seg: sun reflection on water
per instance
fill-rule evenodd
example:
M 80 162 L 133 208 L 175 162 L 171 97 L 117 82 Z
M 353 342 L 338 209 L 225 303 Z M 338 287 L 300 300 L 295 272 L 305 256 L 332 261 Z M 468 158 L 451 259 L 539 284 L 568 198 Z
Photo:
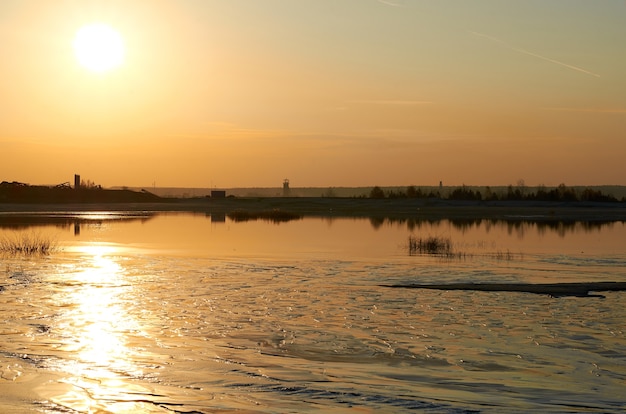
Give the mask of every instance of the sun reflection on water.
M 60 280 L 57 300 L 60 307 L 67 310 L 60 318 L 58 327 L 62 337 L 60 350 L 70 356 L 63 359 L 65 365 L 58 368 L 70 375 L 62 381 L 66 386 L 56 389 L 56 395 L 48 395 L 49 400 L 56 404 L 74 410 L 91 412 L 103 410 L 117 412 L 122 405 L 126 408 L 139 408 L 132 403 L 139 395 L 151 393 L 133 383 L 133 378 L 142 377 L 141 368 L 134 362 L 137 351 L 127 345 L 140 330 L 139 322 L 129 312 L 134 303 L 132 286 L 126 281 L 127 275 L 117 256 L 118 250 L 115 246 L 104 244 L 88 244 L 74 249 L 79 255 L 79 262 L 61 277 L 65 280 Z

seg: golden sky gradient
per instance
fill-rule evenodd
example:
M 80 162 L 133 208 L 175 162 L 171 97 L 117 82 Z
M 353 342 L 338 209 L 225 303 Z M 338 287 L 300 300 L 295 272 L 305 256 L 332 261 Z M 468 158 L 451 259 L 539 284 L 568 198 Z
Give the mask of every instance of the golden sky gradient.
M 74 173 L 104 186 L 257 187 L 279 186 L 289 177 L 292 187 L 317 186 L 422 185 L 505 185 L 524 179 L 527 185 L 559 185 L 626 184 L 626 3 L 622 0 L 575 1 L 571 0 L 208 0 L 63 1 L 3 0 L 0 4 L 0 180 L 50 185 L 72 180 Z M 119 32 L 125 44 L 124 62 L 118 67 L 98 74 L 80 65 L 71 44 L 78 29 L 92 22 L 104 22 Z

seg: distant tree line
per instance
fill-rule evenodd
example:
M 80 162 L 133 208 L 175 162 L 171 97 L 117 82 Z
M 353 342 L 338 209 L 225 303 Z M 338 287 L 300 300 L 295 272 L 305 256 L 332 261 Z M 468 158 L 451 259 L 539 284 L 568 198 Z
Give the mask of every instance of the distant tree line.
M 408 186 L 405 192 L 403 192 L 400 190 L 390 190 L 386 192 L 378 186 L 374 186 L 371 191 L 369 197 L 378 199 L 387 198 L 419 198 L 423 199 L 428 198 L 441 198 L 441 195 L 439 191 L 436 192 L 432 190 L 428 191 L 423 190 L 414 186 Z
M 568 202 L 575 202 L 579 201 L 590 202 L 626 202 L 624 197 L 620 200 L 609 194 L 605 194 L 598 190 L 588 187 L 581 190 L 561 184 L 554 188 L 549 189 L 542 185 L 533 190 L 525 186 L 522 179 L 516 186 L 509 185 L 504 192 L 495 192 L 488 186 L 481 191 L 464 185 L 453 189 L 445 195 L 433 190 L 425 191 L 414 186 L 408 186 L 404 192 L 400 190 L 384 190 L 378 186 L 373 187 L 369 194 L 369 198 L 380 199 L 416 198 L 420 199 L 435 198 L 453 200 L 495 201 L 504 200 L 512 200 Z

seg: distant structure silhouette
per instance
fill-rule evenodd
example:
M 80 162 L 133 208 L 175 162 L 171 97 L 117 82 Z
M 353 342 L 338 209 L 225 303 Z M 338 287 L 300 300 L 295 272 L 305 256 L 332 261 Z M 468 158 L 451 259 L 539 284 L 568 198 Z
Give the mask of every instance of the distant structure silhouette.
M 81 189 L 80 188 L 81 184 L 80 176 L 79 174 L 75 174 L 74 177 L 74 186 L 75 190 Z
M 284 179 L 283 184 L 283 196 L 289 196 L 290 194 L 289 179 Z

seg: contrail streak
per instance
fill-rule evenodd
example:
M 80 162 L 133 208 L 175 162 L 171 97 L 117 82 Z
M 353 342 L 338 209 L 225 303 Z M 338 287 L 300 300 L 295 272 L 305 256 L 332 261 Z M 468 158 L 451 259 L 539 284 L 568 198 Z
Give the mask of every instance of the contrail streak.
M 389 0 L 378 0 L 378 2 L 389 6 L 398 7 L 402 7 L 402 4 L 397 3 L 397 2 Z
M 494 37 L 484 34 L 472 31 L 469 31 L 469 33 L 476 36 L 485 38 L 497 43 L 501 44 L 511 50 L 537 58 L 545 61 L 565 67 L 585 74 L 599 78 L 602 77 L 598 74 L 582 68 L 559 61 L 536 53 L 529 51 L 525 49 L 513 46 L 504 41 Z

